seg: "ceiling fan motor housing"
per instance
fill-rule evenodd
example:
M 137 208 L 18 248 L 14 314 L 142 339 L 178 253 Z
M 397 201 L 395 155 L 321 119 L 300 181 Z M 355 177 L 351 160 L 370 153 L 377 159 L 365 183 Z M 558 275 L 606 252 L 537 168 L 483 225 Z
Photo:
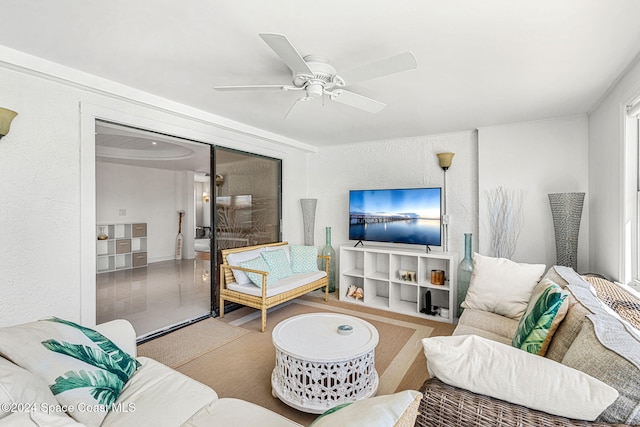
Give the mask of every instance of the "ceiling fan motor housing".
M 336 80 L 336 71 L 334 67 L 329 64 L 327 58 L 319 55 L 305 55 L 304 60 L 313 74 L 313 78 L 306 75 L 298 74 L 293 76 L 293 82 L 296 87 L 305 87 L 308 97 L 319 97 L 323 95 L 325 89 L 329 89 L 336 86 L 337 82 L 343 81 L 338 77 Z

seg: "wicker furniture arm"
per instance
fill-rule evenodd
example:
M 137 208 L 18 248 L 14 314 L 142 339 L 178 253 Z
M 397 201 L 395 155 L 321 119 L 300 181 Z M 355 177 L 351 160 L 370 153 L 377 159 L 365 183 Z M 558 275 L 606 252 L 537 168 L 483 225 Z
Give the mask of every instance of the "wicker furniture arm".
M 227 257 L 229 254 L 270 247 L 286 246 L 287 242 L 274 243 L 258 245 L 239 248 L 225 249 L 221 251 L 222 259 L 220 266 L 220 288 L 219 292 L 220 298 L 220 318 L 224 317 L 225 300 L 261 310 L 261 330 L 263 333 L 266 329 L 266 315 L 268 309 L 277 305 L 296 298 L 309 292 L 325 287 L 325 301 L 328 301 L 328 290 L 329 260 L 331 256 L 319 255 L 318 258 L 326 260 L 325 265 L 326 276 L 320 279 L 306 283 L 288 291 L 268 296 L 266 283 L 268 272 L 267 272 L 228 265 Z M 261 274 L 262 278 L 261 296 L 251 295 L 227 288 L 228 283 L 236 282 L 232 270 L 241 270 Z
M 415 427 L 466 427 L 470 426 L 493 427 L 530 427 L 593 426 L 600 427 L 616 425 L 623 426 L 619 424 L 610 424 L 578 420 L 552 415 L 491 397 L 474 393 L 457 387 L 448 385 L 435 378 L 431 378 L 426 381 L 420 391 L 424 394 L 419 406 L 419 414 L 415 422 Z

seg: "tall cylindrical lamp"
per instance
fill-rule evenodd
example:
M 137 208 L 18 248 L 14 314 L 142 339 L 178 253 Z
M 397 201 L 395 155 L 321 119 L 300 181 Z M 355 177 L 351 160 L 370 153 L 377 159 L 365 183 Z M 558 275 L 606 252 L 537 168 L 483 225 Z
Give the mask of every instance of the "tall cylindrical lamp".
M 442 247 L 443 251 L 448 251 L 448 222 L 449 220 L 447 212 L 446 182 L 446 173 L 450 166 L 451 166 L 452 160 L 455 154 L 450 152 L 446 152 L 442 153 L 438 153 L 437 156 L 439 161 L 439 165 L 442 169 L 444 173 L 443 197 L 442 218 Z

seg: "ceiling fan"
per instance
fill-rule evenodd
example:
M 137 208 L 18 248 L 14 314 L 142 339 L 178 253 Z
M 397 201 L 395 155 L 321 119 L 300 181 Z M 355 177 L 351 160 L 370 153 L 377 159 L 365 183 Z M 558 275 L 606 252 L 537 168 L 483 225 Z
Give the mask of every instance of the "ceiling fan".
M 372 113 L 380 112 L 387 104 L 344 89 L 347 85 L 417 68 L 417 62 L 412 52 L 406 52 L 351 69 L 338 74 L 325 57 L 318 55 L 307 55 L 303 57 L 290 42 L 285 35 L 274 33 L 263 33 L 259 35 L 292 71 L 292 82 L 287 84 L 249 85 L 227 86 L 215 86 L 214 89 L 223 91 L 244 90 L 268 90 L 273 89 L 287 91 L 304 91 L 304 95 L 295 102 L 284 117 L 286 118 L 298 102 L 312 100 L 326 95 L 328 99 Z

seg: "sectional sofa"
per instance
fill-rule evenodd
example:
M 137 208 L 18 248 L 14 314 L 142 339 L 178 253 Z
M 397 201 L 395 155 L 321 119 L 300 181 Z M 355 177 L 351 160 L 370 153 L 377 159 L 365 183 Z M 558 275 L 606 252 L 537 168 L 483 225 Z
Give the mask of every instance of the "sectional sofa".
M 491 290 L 484 290 L 485 304 L 467 305 L 452 336 L 423 340 L 430 377 L 420 389 L 424 396 L 420 405 L 416 426 L 515 426 L 640 425 L 640 338 L 637 330 L 620 318 L 596 296 L 590 284 L 570 268 L 556 266 L 549 269 L 538 283 L 553 283 L 559 285 L 566 300 L 559 304 L 562 319 L 555 323 L 551 336 L 538 338 L 533 345 L 538 351 L 543 347 L 542 357 L 512 346 L 521 319 L 504 316 L 495 297 L 492 303 Z M 508 294 L 516 286 L 515 281 L 499 277 L 494 269 L 488 278 Z M 474 276 L 468 292 L 473 290 Z

